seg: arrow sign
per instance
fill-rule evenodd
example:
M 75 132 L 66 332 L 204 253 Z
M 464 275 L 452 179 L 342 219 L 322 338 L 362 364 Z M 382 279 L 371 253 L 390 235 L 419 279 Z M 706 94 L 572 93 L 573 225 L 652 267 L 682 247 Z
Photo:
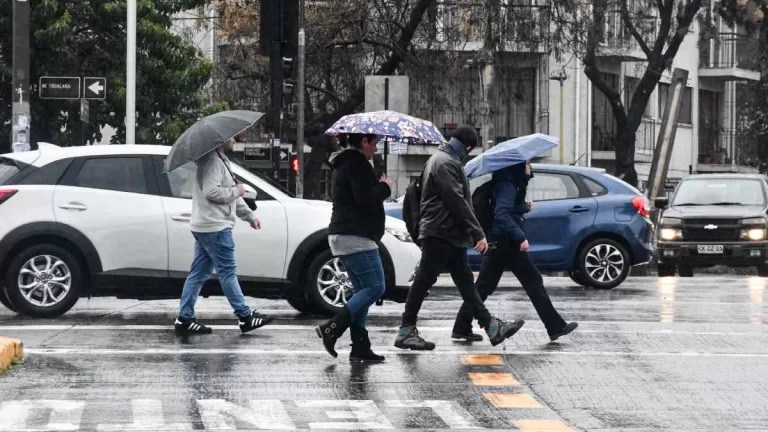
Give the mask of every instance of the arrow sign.
M 97 100 L 101 100 L 105 99 L 106 93 L 106 79 L 99 77 L 85 77 L 83 81 L 84 88 L 83 95 L 83 99 Z

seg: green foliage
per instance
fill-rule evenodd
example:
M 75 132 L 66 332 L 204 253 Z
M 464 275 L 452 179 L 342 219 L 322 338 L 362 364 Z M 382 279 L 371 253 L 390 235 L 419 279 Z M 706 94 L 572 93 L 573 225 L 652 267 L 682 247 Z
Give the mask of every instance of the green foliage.
M 74 76 L 107 77 L 107 100 L 91 101 L 90 113 L 91 123 L 85 130 L 85 140 L 92 141 L 101 139 L 100 129 L 107 124 L 118 131 L 112 141 L 120 142 L 124 140 L 126 53 L 126 0 L 38 0 L 31 3 L 30 21 L 31 73 L 32 142 L 46 141 L 65 146 L 80 144 L 79 101 L 42 100 L 37 98 L 39 76 Z M 170 32 L 174 13 L 205 5 L 205 0 L 139 0 L 137 15 L 137 142 L 171 144 L 182 131 L 200 116 L 226 107 L 220 104 L 207 107 L 201 92 L 213 73 L 213 63 L 202 57 L 197 47 Z M 12 83 L 12 0 L 0 0 L 0 151 L 9 149 Z

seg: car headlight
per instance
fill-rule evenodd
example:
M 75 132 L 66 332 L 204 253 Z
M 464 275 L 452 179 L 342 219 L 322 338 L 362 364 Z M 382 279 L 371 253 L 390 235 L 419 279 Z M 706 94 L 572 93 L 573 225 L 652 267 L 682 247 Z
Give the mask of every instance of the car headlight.
M 682 234 L 681 230 L 674 228 L 662 228 L 659 232 L 659 236 L 662 240 L 669 241 L 678 240 L 682 238 Z
M 660 221 L 660 225 L 680 225 L 681 223 L 681 219 L 677 218 L 667 217 L 662 217 Z
M 413 241 L 410 235 L 407 231 L 399 229 L 387 227 L 386 229 L 385 227 L 386 232 L 392 235 L 402 242 L 410 243 L 414 242 Z
M 742 225 L 765 225 L 766 223 L 766 219 L 762 217 L 755 217 L 757 218 L 752 218 L 744 219 L 741 221 Z
M 765 240 L 766 236 L 766 230 L 763 228 L 756 228 L 752 229 L 742 230 L 742 238 L 747 239 L 753 241 L 760 241 Z

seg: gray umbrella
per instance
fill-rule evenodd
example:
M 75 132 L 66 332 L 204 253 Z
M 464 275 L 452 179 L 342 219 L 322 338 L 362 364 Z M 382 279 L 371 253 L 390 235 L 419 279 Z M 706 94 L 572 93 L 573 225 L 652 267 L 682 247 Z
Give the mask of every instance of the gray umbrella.
M 263 117 L 264 113 L 244 110 L 233 110 L 220 112 L 206 117 L 198 121 L 188 129 L 177 139 L 165 161 L 163 172 L 167 173 L 188 163 L 197 160 L 212 151 L 240 133 L 252 126 Z

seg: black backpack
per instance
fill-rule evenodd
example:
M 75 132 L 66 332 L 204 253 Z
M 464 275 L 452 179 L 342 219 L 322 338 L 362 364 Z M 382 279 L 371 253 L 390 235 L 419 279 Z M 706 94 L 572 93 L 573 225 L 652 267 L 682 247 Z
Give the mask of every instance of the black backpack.
M 492 227 L 494 216 L 495 207 L 494 184 L 495 182 L 491 180 L 478 187 L 472 195 L 472 203 L 474 212 L 477 219 L 486 235 L 487 237 Z
M 411 182 L 409 186 L 406 189 L 403 201 L 403 206 L 402 210 L 403 214 L 403 218 L 408 232 L 415 244 L 420 245 L 419 237 L 420 225 L 420 215 L 421 193 L 423 177 L 423 171 L 419 178 Z

